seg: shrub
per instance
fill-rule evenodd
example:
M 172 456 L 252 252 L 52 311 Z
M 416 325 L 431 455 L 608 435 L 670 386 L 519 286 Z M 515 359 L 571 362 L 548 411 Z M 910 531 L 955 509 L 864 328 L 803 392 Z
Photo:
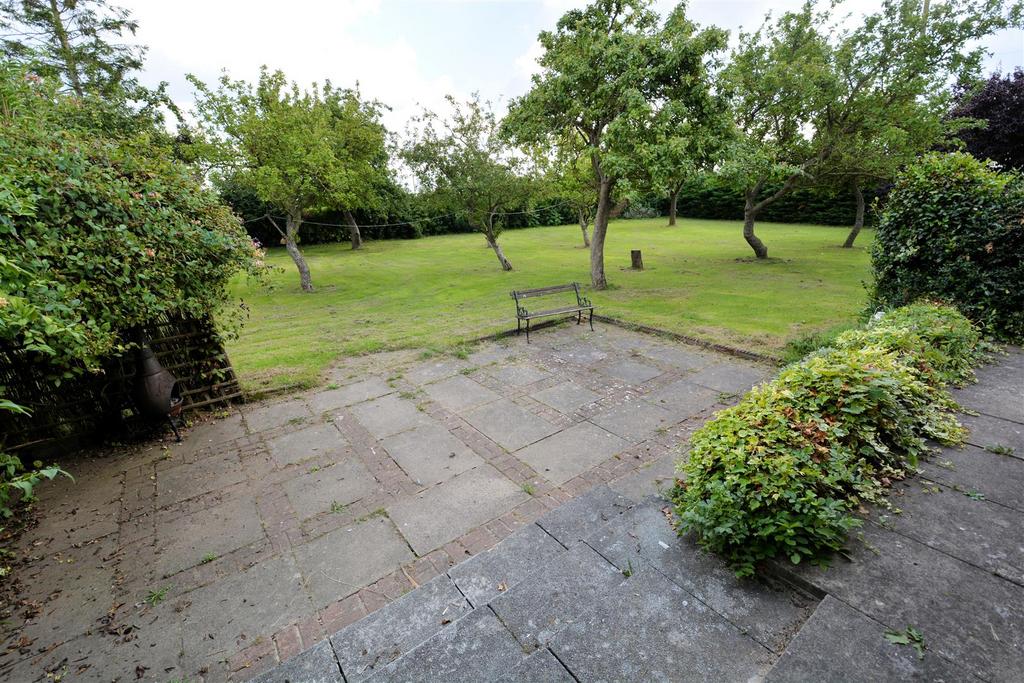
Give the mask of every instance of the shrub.
M 890 194 L 879 221 L 872 249 L 872 261 L 875 279 L 872 301 L 882 307 L 900 306 L 924 297 L 940 299 L 952 304 L 996 336 L 1011 339 L 1024 339 L 1024 254 L 1024 179 L 1016 173 L 1001 173 L 965 154 L 930 154 L 901 174 Z
M 18 457 L 4 452 L 0 448 L 0 520 L 12 517 L 14 513 L 14 506 L 19 503 L 27 503 L 34 500 L 34 490 L 37 485 L 45 480 L 50 480 L 59 475 L 71 476 L 55 465 L 44 466 L 39 460 L 34 462 L 27 468 Z M 0 397 L 0 410 L 23 413 L 27 412 L 24 408 Z
M 840 348 L 823 349 L 784 369 L 774 380 L 752 390 L 735 406 L 719 413 L 692 436 L 688 461 L 681 468 L 686 478 L 670 493 L 682 531 L 695 531 L 702 545 L 723 557 L 741 575 L 751 575 L 760 561 L 782 555 L 797 563 L 806 560 L 825 563 L 828 553 L 841 547 L 849 530 L 861 522 L 850 514 L 863 502 L 880 502 L 890 480 L 902 478 L 928 448 L 925 438 L 952 445 L 962 440 L 963 431 L 951 413 L 956 406 L 943 387 L 942 375 L 917 354 L 930 339 L 945 343 L 946 353 L 932 353 L 942 371 L 960 377 L 959 364 L 943 358 L 977 358 L 973 348 L 964 352 L 956 341 L 969 336 L 970 323 L 948 308 L 924 304 L 890 313 L 862 333 L 849 331 L 840 336 Z M 904 325 L 921 325 L 915 334 L 906 334 Z

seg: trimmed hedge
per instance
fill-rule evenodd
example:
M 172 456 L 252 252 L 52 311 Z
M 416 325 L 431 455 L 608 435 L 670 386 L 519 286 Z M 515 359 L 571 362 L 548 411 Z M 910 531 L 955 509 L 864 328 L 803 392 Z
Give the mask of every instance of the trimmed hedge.
M 995 336 L 1008 339 L 1024 340 L 1024 207 L 1024 177 L 1015 173 L 1001 173 L 965 154 L 930 154 L 901 174 L 880 217 L 872 250 L 874 278 L 873 304 L 883 307 L 899 306 L 923 297 L 936 298 L 952 304 Z
M 807 560 L 821 564 L 845 542 L 847 532 L 861 523 L 850 513 L 864 502 L 881 502 L 890 481 L 904 478 L 928 449 L 926 438 L 948 445 L 962 442 L 963 431 L 952 413 L 956 406 L 944 387 L 948 381 L 967 382 L 985 347 L 975 326 L 953 309 L 935 304 L 919 304 L 887 313 L 866 328 L 841 334 L 834 348 L 821 349 L 783 370 L 775 379 L 752 390 L 735 406 L 720 412 L 691 437 L 689 459 L 679 467 L 683 478 L 671 493 L 680 533 L 693 530 L 704 547 L 722 556 L 739 575 L 752 575 L 760 562 L 781 555 L 796 563 Z

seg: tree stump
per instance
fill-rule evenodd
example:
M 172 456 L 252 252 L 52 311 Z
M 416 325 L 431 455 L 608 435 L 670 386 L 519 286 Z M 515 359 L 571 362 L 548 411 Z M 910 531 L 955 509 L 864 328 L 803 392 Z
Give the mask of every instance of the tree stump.
M 631 250 L 631 259 L 632 269 L 637 270 L 642 270 L 644 269 L 641 250 Z

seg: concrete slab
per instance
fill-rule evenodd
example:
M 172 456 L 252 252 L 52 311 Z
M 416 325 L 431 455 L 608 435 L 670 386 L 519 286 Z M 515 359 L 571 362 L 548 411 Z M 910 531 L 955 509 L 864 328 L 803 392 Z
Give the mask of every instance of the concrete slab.
M 425 362 L 419 363 L 404 373 L 404 378 L 416 385 L 425 385 L 457 374 L 462 370 L 475 366 L 467 360 L 439 357 Z
M 629 447 L 630 443 L 607 431 L 588 422 L 583 422 L 558 432 L 516 452 L 515 457 L 529 465 L 552 484 L 559 485 L 590 469 Z
M 676 422 L 668 410 L 639 399 L 633 400 L 607 407 L 591 417 L 590 421 L 607 430 L 629 441 L 636 443 L 655 436 L 660 429 L 667 429 Z
M 966 446 L 961 449 L 944 448 L 929 460 L 919 463 L 923 476 L 950 486 L 959 486 L 966 491 L 980 492 L 986 499 L 1020 511 L 1024 511 L 1024 494 L 1021 489 L 1024 484 L 1024 460 L 1013 456 L 993 453 L 973 446 Z
M 446 481 L 458 474 L 482 464 L 484 460 L 477 455 L 466 445 L 438 424 L 428 424 L 384 439 L 381 443 L 390 455 L 417 484 L 427 486 Z
M 767 648 L 780 654 L 791 636 L 808 617 L 818 600 L 786 590 L 777 589 L 752 580 L 741 580 L 718 558 L 703 551 L 690 538 L 679 538 L 669 525 L 658 504 L 644 504 L 610 521 L 597 536 L 590 537 L 587 542 L 616 566 L 625 570 L 649 563 L 664 574 L 669 580 L 713 609 Z
M 634 502 L 639 503 L 652 496 L 661 497 L 663 493 L 672 487 L 677 476 L 675 469 L 678 456 L 674 453 L 670 453 L 660 458 L 644 465 L 638 469 L 608 483 L 609 488 Z
M 501 398 L 501 396 L 480 384 L 469 377 L 461 375 L 453 377 L 428 385 L 425 390 L 429 396 L 443 407 L 453 412 L 460 412 L 469 408 L 485 404 Z
M 564 547 L 534 523 L 515 532 L 490 550 L 474 556 L 450 569 L 447 573 L 474 607 L 485 604 L 517 584 L 539 568 L 548 564 L 566 551 Z
M 379 486 L 375 479 L 359 459 L 350 454 L 333 465 L 316 469 L 285 481 L 283 487 L 293 508 L 300 519 L 307 519 L 321 513 L 329 512 L 333 504 L 345 506 L 369 496 L 379 490 Z
M 892 629 L 901 630 L 910 624 L 922 631 L 928 648 L 936 654 L 965 668 L 973 674 L 987 680 L 1013 680 L 1019 677 L 1021 660 L 1024 655 L 1024 594 L 1019 587 L 984 570 L 974 567 L 914 540 L 867 524 L 860 542 L 852 541 L 849 548 L 852 562 L 842 561 L 841 572 L 802 565 L 785 569 Z
M 532 393 L 533 398 L 565 414 L 570 415 L 580 408 L 598 399 L 601 395 L 572 382 L 563 382 L 552 387 Z
M 576 683 L 576 679 L 566 670 L 549 649 L 540 649 L 528 657 L 520 664 L 495 680 L 495 683 Z
M 419 426 L 431 423 L 431 418 L 417 408 L 413 401 L 394 395 L 389 395 L 374 400 L 356 405 L 351 409 L 358 421 L 377 439 L 381 439 L 396 433 Z
M 894 645 L 884 638 L 887 627 L 828 595 L 827 595 L 787 648 L 765 680 L 769 683 L 802 683 L 808 681 L 842 681 L 846 683 L 874 683 L 881 680 L 952 682 L 972 679 L 969 673 L 926 649 L 921 659 L 912 647 Z
M 290 399 L 288 400 L 257 404 L 243 408 L 243 414 L 251 432 L 256 433 L 278 428 L 288 424 L 298 424 L 311 420 L 314 416 L 304 401 L 300 399 Z
M 1012 387 L 998 384 L 994 386 L 988 383 L 980 383 L 960 389 L 955 389 L 951 392 L 954 398 L 960 405 L 983 414 L 1019 423 L 1024 423 L 1024 390 L 1020 386 Z
M 529 497 L 522 489 L 506 478 L 491 465 L 486 464 L 462 473 L 446 482 L 433 487 L 410 498 L 401 499 L 388 508 L 388 512 L 417 555 L 423 556 L 475 527 L 502 515 Z
M 247 570 L 230 575 L 216 582 L 181 595 L 171 591 L 167 598 L 181 609 L 183 629 L 183 651 L 187 659 L 198 662 L 227 657 L 248 645 L 256 635 L 271 633 L 309 613 L 314 608 L 302 587 L 300 574 L 290 555 L 283 555 L 259 563 Z
M 314 413 L 319 414 L 333 409 L 347 406 L 389 394 L 395 391 L 382 377 L 372 377 L 358 382 L 333 389 L 322 390 L 307 396 L 307 402 Z
M 503 622 L 515 635 L 517 640 L 527 647 L 545 645 L 563 628 L 581 619 L 616 586 L 624 580 L 622 573 L 585 544 L 578 544 L 539 569 L 533 575 L 493 600 L 489 605 Z
M 579 365 L 590 366 L 608 357 L 607 350 L 594 344 L 586 342 L 577 342 L 568 344 L 562 349 L 553 354 L 555 358 L 563 362 L 579 364 Z
M 538 520 L 537 524 L 564 546 L 570 546 L 582 540 L 589 539 L 600 531 L 610 521 L 626 512 L 633 506 L 631 502 L 606 486 L 598 486 L 548 513 Z
M 578 681 L 757 681 L 767 673 L 774 659 L 771 653 L 702 603 L 655 571 L 645 568 L 598 599 L 590 601 L 591 611 L 585 618 L 570 624 L 551 640 L 550 648 Z
M 290 433 L 275 437 L 267 442 L 267 446 L 278 467 L 284 467 L 322 456 L 340 457 L 348 446 L 348 442 L 333 423 L 319 423 Z
M 604 367 L 599 368 L 599 372 L 605 375 L 622 381 L 630 384 L 639 385 L 662 374 L 662 370 L 654 366 L 645 364 L 634 360 L 620 360 Z
M 297 565 L 312 596 L 315 608 L 321 608 L 351 594 L 382 577 L 415 557 L 389 520 L 384 516 L 375 516 L 364 521 L 336 529 L 293 549 Z
M 1006 420 L 995 418 L 985 415 L 974 415 L 962 414 L 957 417 L 968 430 L 966 442 L 974 446 L 985 449 L 1010 450 L 1006 455 L 1011 455 L 1019 459 L 1024 459 L 1024 425 Z
M 679 380 L 645 396 L 644 399 L 669 411 L 672 419 L 677 422 L 696 415 L 720 402 L 720 391 L 707 388 L 686 380 Z
M 348 683 L 355 683 L 372 675 L 462 617 L 471 608 L 466 600 L 447 576 L 441 575 L 423 586 L 331 636 L 330 640 Z
M 156 526 L 157 535 L 156 556 L 153 562 L 157 575 L 166 577 L 201 563 L 211 557 L 215 558 L 264 538 L 264 532 L 254 500 L 250 498 L 230 499 L 219 505 L 180 518 L 160 521 Z
M 511 344 L 491 343 L 484 343 L 468 356 L 468 361 L 475 366 L 484 366 L 498 362 L 509 360 L 513 358 L 519 353 L 519 349 Z
M 521 387 L 541 380 L 550 377 L 550 373 L 532 365 L 521 363 L 517 363 L 489 369 L 486 372 L 503 387 Z
M 684 371 L 695 371 L 717 362 L 718 358 L 712 354 L 705 353 L 675 346 L 659 345 L 649 346 L 642 351 L 642 355 L 646 357 Z
M 735 394 L 743 394 L 753 386 L 761 382 L 773 374 L 773 369 L 766 366 L 758 366 L 745 364 L 739 361 L 722 361 L 704 368 L 687 377 L 688 381 L 721 392 Z
M 558 428 L 509 400 L 501 399 L 466 413 L 463 418 L 479 431 L 496 443 L 511 452 L 537 441 L 556 432 Z
M 473 611 L 368 679 L 374 683 L 389 681 L 442 681 L 454 683 L 474 683 L 493 680 L 499 675 L 521 663 L 525 656 L 521 648 L 512 635 L 488 609 L 478 609 Z
M 246 436 L 248 432 L 241 413 L 236 410 L 231 410 L 228 416 L 199 422 L 189 429 L 187 435 L 184 439 L 185 443 L 180 445 L 172 442 L 170 445 L 173 450 L 178 450 L 183 446 L 195 452 L 203 448 L 216 446 Z
M 156 476 L 156 508 L 160 508 L 186 500 L 190 498 L 235 484 L 246 480 L 246 475 L 237 452 L 229 452 L 202 459 L 193 463 L 181 465 L 159 471 Z
M 311 648 L 288 660 L 284 664 L 253 679 L 250 683 L 345 683 L 329 641 L 324 640 Z

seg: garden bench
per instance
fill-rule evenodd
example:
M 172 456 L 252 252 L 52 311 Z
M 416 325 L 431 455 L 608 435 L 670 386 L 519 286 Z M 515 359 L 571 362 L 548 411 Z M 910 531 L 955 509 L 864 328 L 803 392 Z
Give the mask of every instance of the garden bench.
M 511 295 L 516 304 L 517 330 L 517 336 L 522 330 L 522 322 L 526 323 L 525 327 L 528 344 L 531 320 L 539 318 L 573 313 L 577 314 L 577 324 L 581 324 L 583 312 L 589 311 L 589 324 L 593 331 L 593 315 L 594 307 L 589 300 L 581 295 L 578 283 L 572 282 L 567 284 L 531 289 L 512 291 Z M 564 292 L 573 292 L 575 296 L 575 303 L 555 308 L 537 311 L 528 311 L 522 300 L 530 298 L 549 296 L 559 294 Z

